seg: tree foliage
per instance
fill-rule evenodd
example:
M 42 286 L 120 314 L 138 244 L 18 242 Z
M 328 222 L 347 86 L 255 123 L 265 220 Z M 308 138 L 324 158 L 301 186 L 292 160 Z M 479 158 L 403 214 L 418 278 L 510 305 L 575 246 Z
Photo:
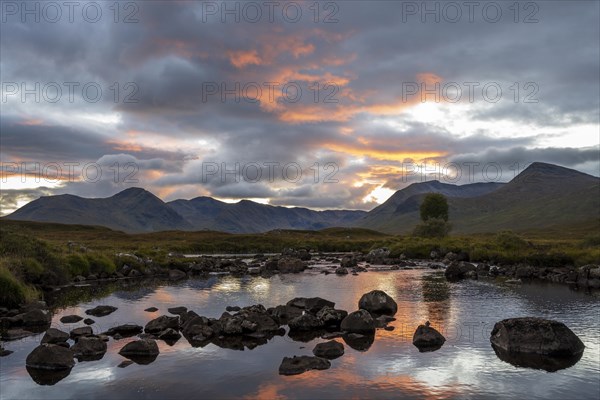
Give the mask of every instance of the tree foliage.
M 441 194 L 435 193 L 428 193 L 425 197 L 420 207 L 420 216 L 422 221 L 425 222 L 432 218 L 439 219 L 444 221 L 448 221 L 448 205 L 446 197 Z

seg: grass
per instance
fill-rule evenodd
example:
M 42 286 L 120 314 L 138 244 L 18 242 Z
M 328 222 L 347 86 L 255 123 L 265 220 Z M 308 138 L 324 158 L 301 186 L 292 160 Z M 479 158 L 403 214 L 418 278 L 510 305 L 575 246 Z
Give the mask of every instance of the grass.
M 145 266 L 133 257 L 116 256 L 117 253 L 128 253 L 138 257 L 150 258 L 163 266 L 178 260 L 169 253 L 279 253 L 285 248 L 305 248 L 322 252 L 367 252 L 375 248 L 388 247 L 393 256 L 428 259 L 433 249 L 444 255 L 448 252 L 465 253 L 470 260 L 494 263 L 523 263 L 543 267 L 578 266 L 589 264 L 600 264 L 600 237 L 596 234 L 585 236 L 558 238 L 554 232 L 545 237 L 541 233 L 519 236 L 511 232 L 477 235 L 453 235 L 442 238 L 427 238 L 402 235 L 390 235 L 362 228 L 332 228 L 316 231 L 278 230 L 260 234 L 232 234 L 205 231 L 193 232 L 178 231 L 140 234 L 128 234 L 99 227 L 16 221 L 0 220 L 0 305 L 13 305 L 33 299 L 39 294 L 32 285 L 57 285 L 66 283 L 75 276 L 115 272 L 126 264 L 142 270 Z

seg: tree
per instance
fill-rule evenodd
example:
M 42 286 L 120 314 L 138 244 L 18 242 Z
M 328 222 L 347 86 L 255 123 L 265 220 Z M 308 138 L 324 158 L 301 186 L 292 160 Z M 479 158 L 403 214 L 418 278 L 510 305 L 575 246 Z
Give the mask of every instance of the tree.
M 441 194 L 435 193 L 428 193 L 425 197 L 420 207 L 420 216 L 422 221 L 425 222 L 432 218 L 448 221 L 448 204 L 445 196 Z

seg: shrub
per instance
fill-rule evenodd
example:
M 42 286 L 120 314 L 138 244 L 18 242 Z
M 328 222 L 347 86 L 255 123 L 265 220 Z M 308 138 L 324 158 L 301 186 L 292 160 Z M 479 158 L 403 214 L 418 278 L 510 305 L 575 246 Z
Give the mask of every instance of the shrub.
M 44 272 L 44 268 L 40 262 L 33 258 L 27 258 L 23 260 L 22 259 L 21 268 L 23 274 L 23 278 L 26 282 L 39 283 L 42 276 Z
M 503 249 L 508 250 L 520 250 L 526 248 L 528 245 L 526 241 L 512 231 L 503 231 L 496 234 L 495 239 L 495 243 Z
M 89 268 L 92 274 L 96 274 L 105 273 L 110 274 L 116 271 L 116 266 L 114 262 L 106 256 L 101 254 L 97 254 L 93 255 L 88 255 L 87 259 L 89 263 Z
M 79 254 L 72 254 L 67 257 L 67 268 L 70 275 L 74 277 L 80 275 L 85 276 L 89 275 L 90 271 L 90 264 L 86 258 Z
M 32 288 L 27 286 L 18 280 L 7 268 L 0 266 L 0 305 L 11 308 L 16 307 L 20 304 L 32 301 L 38 297 L 38 293 Z
M 451 229 L 451 225 L 443 219 L 437 218 L 431 218 L 416 226 L 413 233 L 414 236 L 422 237 L 427 238 L 442 238 L 448 235 Z

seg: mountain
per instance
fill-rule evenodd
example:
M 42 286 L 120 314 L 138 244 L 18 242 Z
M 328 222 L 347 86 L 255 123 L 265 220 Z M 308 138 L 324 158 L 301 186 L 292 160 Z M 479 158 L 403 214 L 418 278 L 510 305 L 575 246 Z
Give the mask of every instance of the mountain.
M 233 204 L 221 202 L 208 197 L 200 197 L 190 200 L 176 200 L 168 203 L 170 206 L 197 229 L 215 230 L 236 233 L 253 233 L 264 232 L 276 229 L 290 229 L 315 230 L 332 227 L 350 226 L 365 215 L 364 211 L 331 210 L 323 211 L 316 211 L 303 208 L 290 208 L 267 205 L 245 200 Z
M 113 229 L 131 233 L 173 230 L 212 230 L 233 233 L 256 233 L 279 229 L 316 230 L 331 227 L 349 226 L 367 213 L 363 211 L 315 211 L 304 208 L 288 208 L 265 205 L 246 200 L 233 204 L 226 203 L 207 197 L 200 197 L 190 200 L 177 200 L 166 203 L 148 191 L 138 188 L 129 188 L 109 198 L 90 199 L 72 195 L 63 195 L 42 197 L 27 204 L 4 218 L 17 220 L 103 226 Z
M 442 193 L 448 197 L 450 221 L 453 226 L 453 233 L 471 233 L 494 232 L 507 229 L 519 231 L 548 229 L 597 223 L 600 216 L 600 179 L 596 177 L 570 169 L 550 164 L 536 162 L 532 164 L 507 184 L 479 184 L 487 186 L 476 188 L 472 185 L 457 186 L 453 189 L 436 181 L 414 184 L 397 192 L 386 202 L 370 212 L 358 222 L 359 226 L 391 233 L 409 233 L 419 221 L 419 205 L 427 192 Z
M 477 183 L 462 185 L 446 184 L 436 180 L 419 183 L 414 183 L 395 193 L 385 202 L 372 210 L 363 218 L 357 221 L 357 226 L 364 227 L 384 232 L 399 233 L 405 233 L 411 231 L 419 221 L 419 209 L 422 197 L 428 193 L 439 193 L 449 198 L 464 198 L 480 196 L 494 191 L 506 184 L 493 182 L 487 183 Z
M 104 226 L 113 229 L 128 232 L 147 232 L 167 230 L 189 230 L 193 227 L 169 206 L 153 194 L 143 189 L 137 188 L 129 188 L 109 198 L 97 198 L 91 199 L 67 194 L 54 196 L 44 196 L 27 204 L 4 218 L 16 220 Z

